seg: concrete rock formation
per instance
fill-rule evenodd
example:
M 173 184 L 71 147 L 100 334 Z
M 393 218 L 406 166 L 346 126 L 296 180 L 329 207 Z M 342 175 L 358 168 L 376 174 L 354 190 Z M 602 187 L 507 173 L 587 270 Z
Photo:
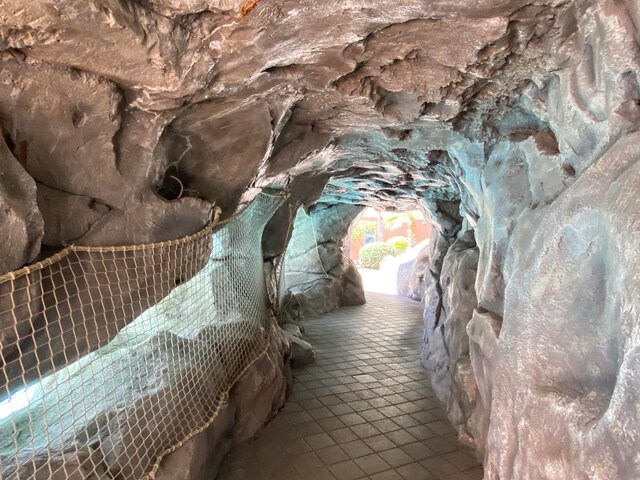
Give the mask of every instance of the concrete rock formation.
M 168 332 L 163 332 L 138 345 L 137 349 L 117 348 L 105 354 L 113 371 L 95 371 L 88 361 L 76 367 L 83 373 L 76 376 L 73 383 L 65 386 L 65 392 L 41 390 L 31 402 L 46 415 L 32 417 L 26 412 L 20 413 L 15 423 L 19 428 L 15 433 L 10 422 L 2 425 L 0 452 L 12 451 L 13 445 L 12 433 L 27 437 L 29 431 L 45 431 L 45 427 L 58 428 L 65 432 L 64 437 L 50 437 L 41 433 L 35 439 L 39 455 L 31 464 L 31 451 L 3 463 L 0 472 L 1 478 L 16 478 L 17 465 L 21 475 L 29 474 L 39 478 L 49 478 L 50 471 L 56 472 L 52 478 L 62 480 L 66 478 L 100 480 L 116 477 L 141 478 L 164 450 L 183 440 L 186 433 L 208 421 L 212 417 L 219 373 L 224 367 L 225 360 L 221 357 L 216 369 L 197 372 L 200 363 L 189 350 L 189 341 Z M 233 387 L 212 424 L 202 432 L 186 441 L 179 449 L 165 457 L 156 478 L 166 480 L 179 478 L 208 479 L 214 477 L 225 454 L 233 447 L 254 437 L 282 406 L 290 389 L 291 383 L 289 343 L 282 332 L 275 331 L 262 354 L 247 369 Z M 96 386 L 83 402 L 75 402 L 83 407 L 83 416 L 79 418 L 66 401 L 72 394 L 87 395 L 87 378 L 93 378 Z M 61 445 L 50 444 L 52 440 L 77 446 L 64 455 L 55 451 Z M 176 377 L 192 383 L 183 386 L 180 396 L 175 393 L 176 385 L 171 383 Z M 146 431 L 144 444 L 131 442 L 140 427 Z M 175 377 L 168 373 L 168 364 L 181 371 Z M 116 388 L 110 395 L 100 395 L 100 389 Z M 153 358 L 153 369 L 146 369 L 145 358 Z M 91 438 L 90 445 L 82 445 L 80 439 L 85 436 Z M 123 399 L 133 398 L 137 401 L 123 404 Z M 74 439 L 73 433 L 82 432 Z
M 284 277 L 286 286 L 290 294 L 283 315 L 290 315 L 289 310 L 295 309 L 295 314 L 304 317 L 325 313 L 341 306 L 360 305 L 365 303 L 362 281 L 353 262 L 344 254 L 341 247 L 351 223 L 361 211 L 361 207 L 344 203 L 330 205 L 318 203 L 309 209 L 309 214 L 303 209 L 298 211 L 284 259 L 285 271 Z
M 43 234 L 43 224 L 42 215 L 37 206 L 36 198 L 37 192 L 35 183 L 16 159 L 3 141 L 0 141 L 0 200 L 2 207 L 0 214 L 0 229 L 5 233 L 3 238 L 11 248 L 7 248 L 0 262 L 0 271 L 4 272 L 16 269 L 34 260 L 39 253 Z
M 396 259 L 399 263 L 398 268 L 396 288 L 397 294 L 418 301 L 423 301 L 426 288 L 425 278 L 428 272 L 430 248 L 429 242 L 425 241 L 411 248 Z
M 487 0 L 327 1 L 279 0 L 70 0 L 65 2 L 0 0 L 0 193 L 1 269 L 8 272 L 69 243 L 99 245 L 137 243 L 174 238 L 195 232 L 207 222 L 214 202 L 227 218 L 246 205 L 265 186 L 287 187 L 292 194 L 265 229 L 263 247 L 271 297 L 276 301 L 282 265 L 302 275 L 315 274 L 303 249 L 289 262 L 283 260 L 296 212 L 302 207 L 327 228 L 317 245 L 326 275 L 294 295 L 304 314 L 363 299 L 356 271 L 339 256 L 340 233 L 362 205 L 399 209 L 422 205 L 437 228 L 425 277 L 425 340 L 423 360 L 459 434 L 484 459 L 487 480 L 631 479 L 640 477 L 639 343 L 640 175 L 640 7 L 636 0 Z
M 314 362 L 316 354 L 314 350 L 310 344 L 301 338 L 286 331 L 286 336 L 291 346 L 291 361 L 293 368 L 299 368 Z

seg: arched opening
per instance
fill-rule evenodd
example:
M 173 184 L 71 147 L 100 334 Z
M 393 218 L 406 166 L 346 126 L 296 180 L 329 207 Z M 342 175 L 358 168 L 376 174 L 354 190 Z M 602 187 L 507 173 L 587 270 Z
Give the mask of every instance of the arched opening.
M 640 72 L 638 38 L 640 12 L 634 0 L 500 1 L 340 0 L 169 0 L 66 2 L 15 0 L 0 3 L 0 388 L 0 478 L 23 480 L 327 479 L 560 480 L 599 477 L 614 480 L 640 478 L 639 352 Z M 433 228 L 428 244 L 409 259 L 395 253 L 414 240 L 411 231 L 385 238 L 384 217 L 419 210 Z M 374 230 L 352 224 L 369 209 L 376 209 Z M 394 280 L 396 288 L 368 286 Z

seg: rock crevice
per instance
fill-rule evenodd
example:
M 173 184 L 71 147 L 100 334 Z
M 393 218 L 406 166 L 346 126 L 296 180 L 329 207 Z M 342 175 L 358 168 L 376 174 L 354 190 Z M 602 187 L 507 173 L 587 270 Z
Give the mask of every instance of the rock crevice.
M 0 123 L 6 144 L 0 145 L 0 224 L 3 242 L 0 269 L 6 273 L 70 242 L 85 245 L 118 245 L 171 240 L 198 231 L 209 220 L 214 203 L 227 219 L 243 209 L 264 187 L 285 187 L 291 194 L 266 227 L 262 242 L 271 306 L 283 306 L 283 275 L 310 277 L 287 297 L 296 299 L 297 313 L 317 312 L 364 300 L 355 268 L 340 254 L 341 241 L 358 209 L 369 205 L 394 210 L 421 207 L 437 228 L 426 270 L 424 362 L 461 438 L 474 447 L 484 462 L 487 480 L 625 479 L 640 477 L 637 362 L 639 225 L 637 211 L 640 109 L 640 10 L 633 0 L 460 1 L 386 0 L 305 2 L 300 0 L 181 0 L 34 2 L 0 2 Z M 313 241 L 305 245 L 296 234 L 298 210 L 318 222 Z

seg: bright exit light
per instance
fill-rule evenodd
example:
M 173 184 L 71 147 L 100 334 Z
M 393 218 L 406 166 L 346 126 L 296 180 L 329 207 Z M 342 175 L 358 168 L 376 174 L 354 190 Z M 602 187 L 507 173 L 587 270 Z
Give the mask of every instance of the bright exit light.
M 0 420 L 7 418 L 19 411 L 28 407 L 33 397 L 38 385 L 34 385 L 30 387 L 25 387 L 11 395 L 11 396 L 0 403 Z

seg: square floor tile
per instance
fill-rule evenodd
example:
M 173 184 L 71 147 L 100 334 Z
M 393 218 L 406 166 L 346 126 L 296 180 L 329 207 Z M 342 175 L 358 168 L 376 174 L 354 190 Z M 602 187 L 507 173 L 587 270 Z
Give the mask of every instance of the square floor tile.
M 380 431 L 372 425 L 368 423 L 364 423 L 352 426 L 351 425 L 351 429 L 359 438 L 363 439 L 380 434 Z
M 304 476 L 301 476 L 302 480 L 336 480 L 334 476 L 327 467 L 321 467 L 304 473 Z M 279 479 L 282 480 L 289 480 L 287 479 Z M 257 480 L 256 478 L 251 480 Z
M 362 440 L 375 452 L 380 452 L 391 449 L 397 447 L 394 443 L 384 435 L 380 434 Z
M 311 449 L 304 439 L 305 438 L 300 437 L 300 438 L 291 439 L 286 441 L 282 441 L 280 446 L 282 451 L 285 455 L 294 455 L 298 454 L 305 453 L 311 450 Z
M 333 465 L 333 464 L 345 461 L 349 459 L 348 455 L 337 445 L 333 445 L 316 451 L 317 456 L 318 455 L 325 465 Z
M 395 468 L 414 462 L 414 459 L 401 449 L 397 447 L 380 453 L 379 454 L 389 465 Z
M 315 420 L 317 420 L 326 418 L 334 416 L 334 414 L 330 411 L 328 407 L 322 406 L 322 407 L 309 410 L 306 412 Z
M 404 480 L 402 476 L 394 470 L 389 470 L 384 472 L 383 472 L 370 476 L 370 480 Z
M 431 474 L 423 467 L 418 463 L 413 463 L 396 468 L 396 471 L 406 480 L 439 480 Z
M 416 442 L 416 438 L 414 437 L 405 430 L 398 430 L 386 433 L 387 438 L 391 440 L 395 445 L 401 446 Z
M 443 478 L 449 475 L 451 475 L 460 471 L 458 468 L 447 461 L 443 458 L 438 456 L 434 456 L 423 460 L 420 463 L 431 473 L 438 478 Z
M 351 460 L 343 462 L 330 466 L 329 469 L 336 479 L 345 480 L 355 480 L 361 478 L 365 476 L 365 474 L 355 462 Z
M 334 439 L 336 443 L 341 444 L 347 443 L 358 439 L 357 435 L 349 428 L 345 427 L 334 430 L 330 431 L 327 433 Z
M 334 417 L 330 417 L 323 419 L 317 420 L 317 422 L 324 430 L 328 432 L 336 429 L 346 427 L 338 418 Z
M 386 418 L 385 416 L 376 409 L 369 409 L 362 411 L 358 412 L 360 416 L 366 420 L 368 422 L 372 422 Z
M 417 425 L 419 426 L 410 427 L 405 430 L 418 440 L 424 440 L 435 437 L 437 435 L 427 427 L 422 425 Z
M 295 425 L 306 422 L 311 421 L 312 417 L 305 411 L 301 411 L 293 413 L 286 414 L 286 419 L 290 424 Z
M 335 441 L 325 432 L 309 436 L 304 438 L 307 444 L 314 450 L 321 449 L 335 444 Z
M 341 415 L 337 417 L 345 424 L 345 425 L 350 426 L 366 423 L 366 420 L 356 413 L 348 413 L 350 414 Z
M 460 471 L 464 471 L 476 467 L 480 465 L 480 463 L 476 457 L 464 451 L 455 451 L 457 452 L 448 453 L 443 456 L 446 460 L 457 467 Z
M 354 411 L 354 410 L 350 405 L 345 403 L 340 403 L 342 404 L 338 404 L 330 406 L 327 408 L 335 415 L 343 415 L 351 413 L 355 412 Z
M 444 454 L 453 452 L 461 449 L 461 445 L 459 444 L 441 437 L 435 437 L 426 440 L 425 439 L 423 443 L 431 449 L 437 454 Z
M 321 459 L 317 456 L 315 452 L 309 452 L 302 454 L 289 457 L 291 463 L 299 473 L 303 473 L 323 466 Z
M 351 442 L 341 445 L 341 447 L 347 454 L 351 459 L 357 458 L 366 455 L 373 453 L 373 450 L 368 446 L 361 440 L 356 440 Z
M 387 480 L 483 480 L 482 468 L 470 451 L 457 442 L 455 430 L 449 424 L 446 412 L 439 402 L 419 358 L 423 330 L 421 305 L 410 300 L 374 294 L 363 307 L 346 307 L 305 323 L 305 337 L 314 346 L 317 355 L 316 362 L 297 371 L 292 395 L 279 416 L 267 426 L 258 440 L 237 448 L 225 461 L 220 471 L 220 480 L 354 480 L 358 479 Z
M 322 428 L 317 422 L 313 421 L 302 423 L 295 425 L 295 429 L 303 435 L 306 436 L 320 433 L 324 432 Z
M 371 454 L 355 459 L 354 461 L 366 474 L 370 475 L 384 471 L 390 469 L 390 467 L 379 455 L 375 454 Z
M 389 419 L 382 419 L 384 420 L 374 421 L 370 424 L 374 426 L 381 432 L 386 434 L 386 433 L 399 430 L 401 428 L 398 424 L 393 421 Z
M 419 461 L 434 455 L 434 452 L 421 442 L 417 442 L 402 446 L 401 449 L 403 450 L 416 461 Z

